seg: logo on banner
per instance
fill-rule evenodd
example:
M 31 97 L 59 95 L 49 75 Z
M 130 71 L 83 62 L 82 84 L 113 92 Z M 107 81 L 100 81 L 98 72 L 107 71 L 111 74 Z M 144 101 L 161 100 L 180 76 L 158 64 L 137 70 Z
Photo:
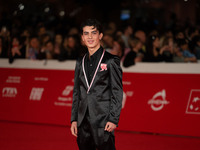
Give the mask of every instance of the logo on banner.
M 127 91 L 126 94 L 123 90 L 123 95 L 122 106 L 122 110 L 125 106 L 125 105 L 127 97 L 132 97 L 133 95 L 133 91 Z
M 34 80 L 37 81 L 48 81 L 48 77 L 35 77 Z
M 72 105 L 72 97 L 70 93 L 73 91 L 73 87 L 75 86 L 69 85 L 68 84 L 62 92 L 62 96 L 60 96 L 58 97 L 58 101 L 54 102 L 54 105 L 59 106 L 66 106 L 71 107 Z
M 2 90 L 2 96 L 5 97 L 16 97 L 17 93 L 17 88 L 13 87 L 4 87 Z
M 186 113 L 195 114 L 200 114 L 200 90 L 194 89 L 193 88 L 190 92 L 190 94 L 187 107 L 186 112 Z
M 68 96 L 73 89 L 73 86 L 69 85 L 67 86 L 66 87 L 63 91 L 62 94 L 64 96 Z
M 169 104 L 169 101 L 166 100 L 166 91 L 164 89 L 161 91 L 156 93 L 152 98 L 152 100 L 151 98 L 148 102 L 149 105 L 151 105 L 152 110 L 157 111 L 159 111 L 163 109 L 164 105 Z
M 30 100 L 37 100 L 37 101 L 41 100 L 42 95 L 44 90 L 44 88 L 39 88 L 33 87 L 30 94 L 29 99 Z

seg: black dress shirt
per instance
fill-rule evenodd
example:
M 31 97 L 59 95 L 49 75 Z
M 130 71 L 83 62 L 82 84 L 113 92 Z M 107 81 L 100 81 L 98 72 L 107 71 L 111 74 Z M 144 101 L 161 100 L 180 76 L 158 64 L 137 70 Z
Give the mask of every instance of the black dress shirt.
M 103 52 L 103 47 L 100 47 L 94 54 L 89 57 L 89 51 L 86 55 L 85 64 L 84 63 L 86 72 L 88 83 L 90 84 L 94 75 L 95 72 L 100 59 Z

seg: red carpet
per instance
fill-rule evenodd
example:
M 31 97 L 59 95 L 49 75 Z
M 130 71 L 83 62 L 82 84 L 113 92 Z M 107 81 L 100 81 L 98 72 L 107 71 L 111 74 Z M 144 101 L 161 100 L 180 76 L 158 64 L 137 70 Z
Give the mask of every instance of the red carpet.
M 71 135 L 69 127 L 57 126 L 45 125 L 35 124 L 17 123 L 0 121 L 0 150 L 78 150 L 76 143 L 76 139 Z M 133 133 L 117 131 L 116 134 L 116 144 L 117 150 L 200 150 L 200 138 L 188 137 L 164 136 L 159 135 L 145 134 Z

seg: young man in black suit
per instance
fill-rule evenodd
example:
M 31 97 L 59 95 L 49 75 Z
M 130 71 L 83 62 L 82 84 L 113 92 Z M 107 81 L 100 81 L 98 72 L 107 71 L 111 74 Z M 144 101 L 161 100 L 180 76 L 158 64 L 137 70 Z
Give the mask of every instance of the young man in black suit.
M 107 52 L 101 47 L 100 42 L 103 36 L 101 25 L 97 20 L 93 19 L 89 19 L 82 23 L 81 30 L 81 36 L 84 43 L 88 50 L 88 51 L 82 59 L 77 60 L 75 71 L 74 83 L 73 98 L 72 110 L 71 115 L 71 129 L 72 135 L 76 136 L 79 149 L 82 150 L 115 150 L 115 146 L 114 129 L 117 127 L 120 115 L 122 104 L 123 93 L 122 82 L 122 71 L 120 65 L 120 60 L 118 56 L 114 56 Z

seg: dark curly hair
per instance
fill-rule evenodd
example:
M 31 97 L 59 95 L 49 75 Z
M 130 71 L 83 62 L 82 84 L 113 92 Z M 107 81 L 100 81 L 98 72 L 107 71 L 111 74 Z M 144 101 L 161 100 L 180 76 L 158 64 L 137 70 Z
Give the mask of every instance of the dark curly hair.
M 88 19 L 82 23 L 81 25 L 81 29 L 80 30 L 82 35 L 83 33 L 83 28 L 86 26 L 92 26 L 98 30 L 100 34 L 101 33 L 103 32 L 102 29 L 103 31 L 101 23 L 97 20 L 95 19 Z

